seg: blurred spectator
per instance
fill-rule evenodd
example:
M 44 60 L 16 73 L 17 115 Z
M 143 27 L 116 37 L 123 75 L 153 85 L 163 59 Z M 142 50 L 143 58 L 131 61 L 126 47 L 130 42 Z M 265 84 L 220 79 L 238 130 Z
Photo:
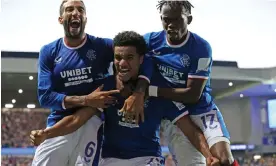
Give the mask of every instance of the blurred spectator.
M 29 135 L 31 130 L 45 128 L 46 126 L 46 122 L 49 111 L 44 109 L 18 109 L 14 108 L 16 109 L 2 109 L 1 113 L 2 127 L 2 139 L 1 137 L 2 144 L 2 148 L 13 147 L 29 147 L 33 146 L 30 143 L 29 139 Z
M 10 155 L 6 156 L 1 156 L 1 166 L 31 166 L 31 161 L 32 163 L 33 156 L 15 156 Z
M 252 156 L 252 158 L 240 158 L 238 159 L 240 166 L 276 166 L 276 157 L 274 156 L 267 156 L 269 157 L 264 157 L 259 160 L 254 160 Z

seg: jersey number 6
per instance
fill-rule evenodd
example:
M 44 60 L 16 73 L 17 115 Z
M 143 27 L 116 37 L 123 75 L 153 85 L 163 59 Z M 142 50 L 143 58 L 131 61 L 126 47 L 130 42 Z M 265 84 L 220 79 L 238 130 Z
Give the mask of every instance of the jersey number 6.
M 90 157 L 91 158 L 93 156 L 95 147 L 95 143 L 91 141 L 91 142 L 88 143 L 85 148 L 85 156 L 84 159 L 86 163 L 87 161 L 87 163 L 91 161 Z

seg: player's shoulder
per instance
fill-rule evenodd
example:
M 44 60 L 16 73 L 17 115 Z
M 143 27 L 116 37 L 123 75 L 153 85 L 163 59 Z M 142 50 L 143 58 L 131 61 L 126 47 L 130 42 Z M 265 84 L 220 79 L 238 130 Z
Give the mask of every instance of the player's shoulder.
M 101 46 L 106 45 L 104 46 L 109 46 L 113 44 L 113 40 L 109 38 L 104 38 L 95 36 L 88 34 L 87 33 L 87 38 L 90 43 L 91 41 L 94 45 L 99 46 Z
M 156 32 L 150 32 L 145 34 L 144 37 L 146 40 L 153 41 L 151 40 L 155 41 L 153 40 L 159 40 L 163 38 L 165 34 L 165 32 L 163 31 L 160 31 Z
M 40 50 L 40 54 L 43 55 L 47 55 L 45 54 L 50 55 L 48 54 L 53 55 L 54 51 L 59 49 L 59 46 L 60 48 L 63 42 L 63 38 L 59 38 L 49 43 L 42 46 Z
M 210 43 L 205 39 L 197 34 L 197 33 L 192 32 L 188 32 L 190 33 L 190 37 L 193 41 L 194 44 L 199 47 L 211 47 Z
M 52 49 L 56 47 L 58 45 L 63 42 L 63 38 L 59 38 L 49 43 L 44 45 L 42 48 L 44 48 L 51 49 L 52 47 Z
M 205 39 L 197 34 L 193 32 L 189 32 L 190 34 L 190 39 L 192 42 L 192 46 L 193 50 L 199 51 L 201 52 L 196 54 L 198 55 L 202 55 L 206 56 L 206 54 L 209 56 L 211 56 L 212 50 L 210 43 Z
M 165 38 L 165 33 L 164 31 L 161 31 L 157 32 L 150 32 L 145 34 L 144 37 L 145 40 L 147 44 L 148 48 L 148 49 L 153 50 L 151 49 L 156 49 L 156 48 L 164 45 L 166 40 L 164 40 Z

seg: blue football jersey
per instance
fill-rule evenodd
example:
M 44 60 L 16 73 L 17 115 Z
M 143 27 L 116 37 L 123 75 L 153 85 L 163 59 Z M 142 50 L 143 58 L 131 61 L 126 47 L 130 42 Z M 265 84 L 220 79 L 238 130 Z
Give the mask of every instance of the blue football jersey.
M 161 148 L 159 140 L 159 133 L 161 120 L 165 118 L 170 120 L 174 123 L 181 117 L 189 113 L 182 108 L 184 107 L 179 107 L 171 101 L 158 98 L 151 97 L 146 99 L 144 105 L 144 110 L 145 122 L 137 124 L 131 123 L 126 122 L 123 113 L 118 111 L 123 107 L 125 99 L 117 95 L 118 104 L 109 108 L 105 109 L 104 140 L 102 148 L 102 158 L 113 158 L 128 159 L 136 157 L 148 156 L 152 156 L 161 157 Z M 110 84 L 113 81 L 109 81 Z
M 196 105 L 186 105 L 189 110 L 189 114 L 199 114 L 204 113 L 216 108 L 215 104 L 213 103 L 213 99 L 210 94 L 211 90 L 210 83 L 210 77 L 212 62 L 212 52 L 210 44 L 205 40 L 196 34 L 191 32 L 188 32 L 186 40 L 182 44 L 176 45 L 171 45 L 167 42 L 165 30 L 160 32 L 154 32 L 143 35 L 148 45 L 149 50 L 149 55 L 152 59 L 153 65 L 153 73 L 151 81 L 151 84 L 160 87 L 183 88 L 187 88 L 187 82 L 188 78 L 206 79 L 207 81 L 199 101 Z
M 87 95 L 93 91 L 102 84 L 104 84 L 104 78 L 113 74 L 111 63 L 114 59 L 113 50 L 113 41 L 110 39 L 95 37 L 87 34 L 83 43 L 79 47 L 72 48 L 65 45 L 63 38 L 61 38 L 53 42 L 42 47 L 39 54 L 38 73 L 38 97 L 42 107 L 51 108 L 51 112 L 48 118 L 47 126 L 51 126 L 64 117 L 74 113 L 77 108 L 69 109 L 65 109 L 62 105 L 64 99 L 66 95 L 70 96 L 79 95 Z M 151 73 L 147 72 L 146 68 L 140 72 L 146 78 L 150 79 Z

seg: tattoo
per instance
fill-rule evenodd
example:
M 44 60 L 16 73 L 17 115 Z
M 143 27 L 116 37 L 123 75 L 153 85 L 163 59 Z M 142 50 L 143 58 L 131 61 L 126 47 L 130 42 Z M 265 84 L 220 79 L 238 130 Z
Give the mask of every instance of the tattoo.
M 64 104 L 66 108 L 70 108 L 80 106 L 85 106 L 85 96 L 66 96 L 64 100 Z

